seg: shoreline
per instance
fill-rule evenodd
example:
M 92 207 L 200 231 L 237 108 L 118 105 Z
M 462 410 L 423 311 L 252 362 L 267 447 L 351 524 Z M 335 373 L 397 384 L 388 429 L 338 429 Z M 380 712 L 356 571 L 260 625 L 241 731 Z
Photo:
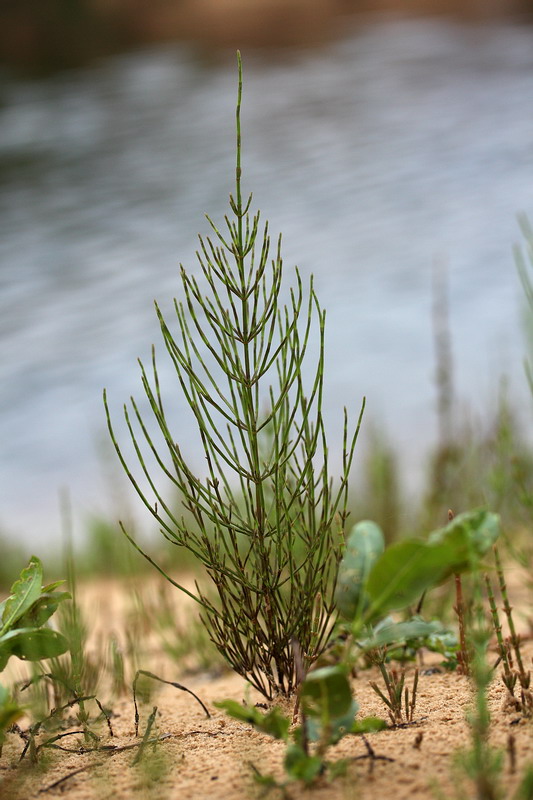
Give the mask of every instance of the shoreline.
M 0 31 L 0 65 L 24 74 L 38 75 L 86 65 L 97 59 L 152 44 L 167 42 L 187 42 L 209 51 L 247 47 L 263 49 L 322 45 L 339 37 L 345 29 L 372 18 L 395 16 L 429 18 L 442 17 L 463 22 L 482 23 L 497 21 L 530 22 L 533 18 L 533 0 L 465 0 L 441 0 L 437 3 L 424 0 L 255 0 L 186 0 L 148 4 L 140 0 L 75 0 L 68 14 L 51 0 L 43 11 L 41 0 L 25 0 L 2 11 Z

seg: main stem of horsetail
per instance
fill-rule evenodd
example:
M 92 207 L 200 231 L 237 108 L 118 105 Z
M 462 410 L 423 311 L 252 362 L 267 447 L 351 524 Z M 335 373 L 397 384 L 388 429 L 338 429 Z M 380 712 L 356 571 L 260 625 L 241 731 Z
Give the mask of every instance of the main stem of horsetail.
M 243 217 L 241 181 L 241 150 L 242 146 L 241 131 L 242 73 L 242 63 L 240 51 L 238 53 L 238 94 L 236 108 L 236 208 L 238 239 L 238 249 L 236 255 L 242 290 L 241 301 L 243 320 L 243 339 L 245 374 L 245 383 L 244 387 L 245 399 L 244 407 L 249 431 L 251 463 L 251 471 L 255 488 L 255 497 L 257 532 L 258 541 L 261 555 L 264 561 L 264 569 L 263 576 L 266 582 L 270 572 L 264 550 L 265 525 L 264 506 L 264 500 L 258 440 L 257 419 L 258 410 L 255 406 L 252 387 L 252 372 L 250 364 L 250 352 L 251 340 L 248 313 L 248 293 L 246 284 L 245 265 L 245 244 L 243 240 Z M 265 597 L 267 615 L 269 608 L 269 600 Z

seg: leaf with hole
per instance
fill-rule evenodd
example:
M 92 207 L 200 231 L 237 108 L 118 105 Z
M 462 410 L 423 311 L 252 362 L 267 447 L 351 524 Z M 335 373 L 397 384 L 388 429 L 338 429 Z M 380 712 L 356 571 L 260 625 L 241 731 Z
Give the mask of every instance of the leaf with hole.
M 48 628 L 27 628 L 13 630 L 0 637 L 0 671 L 4 668 L 9 657 L 13 655 L 23 660 L 35 661 L 60 655 L 68 650 L 68 641 L 61 633 Z
M 70 592 L 43 592 L 26 613 L 18 620 L 17 625 L 22 628 L 29 627 L 33 627 L 38 628 L 45 624 L 48 620 L 55 612 L 61 602 L 67 599 L 71 599 Z
M 0 630 L 0 636 L 10 629 L 31 607 L 38 598 L 41 592 L 42 580 L 42 566 L 40 561 L 37 557 L 32 556 L 27 567 L 22 570 L 19 577 L 12 586 L 10 594 L 3 607 L 2 620 L 2 626 Z

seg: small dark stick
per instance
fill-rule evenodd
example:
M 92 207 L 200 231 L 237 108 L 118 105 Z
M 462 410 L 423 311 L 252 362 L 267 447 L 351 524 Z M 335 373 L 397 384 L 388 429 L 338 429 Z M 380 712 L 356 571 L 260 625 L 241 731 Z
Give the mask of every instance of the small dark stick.
M 49 792 L 61 786 L 61 789 L 63 789 L 63 785 L 66 781 L 82 772 L 95 767 L 102 766 L 102 762 L 92 762 L 76 769 L 56 780 L 52 783 L 47 786 L 42 788 L 38 790 L 38 794 L 41 794 Z
M 514 734 L 509 734 L 507 742 L 507 751 L 509 758 L 509 773 L 514 774 L 516 770 L 516 743 Z
M 308 755 L 308 742 L 307 735 L 306 716 L 303 710 L 300 710 L 300 699 L 299 688 L 305 679 L 306 673 L 300 645 L 297 639 L 294 636 L 291 640 L 291 646 L 293 653 L 296 677 L 296 684 L 298 688 L 297 696 L 293 712 L 293 725 L 297 720 L 300 711 L 301 723 L 301 745 L 305 754 Z
M 420 750 L 424 734 L 423 732 L 418 732 L 414 740 L 413 744 L 413 748 L 419 750 Z
M 409 709 L 406 708 L 406 716 L 408 722 L 412 722 L 416 705 L 418 684 L 419 675 L 419 671 L 417 667 L 414 675 L 412 691 L 412 697 Z
M 139 716 L 137 701 L 137 682 L 140 675 L 144 675 L 161 683 L 172 686 L 193 696 L 201 706 L 209 719 L 211 716 L 207 708 L 200 698 L 196 694 L 186 687 L 176 682 L 165 680 L 151 672 L 146 670 L 137 670 L 132 684 L 135 715 L 135 735 L 138 736 Z
M 361 737 L 366 748 L 367 752 L 365 755 L 357 756 L 353 758 L 354 761 L 359 760 L 365 759 L 369 759 L 369 774 L 373 774 L 374 766 L 375 762 L 379 760 L 385 761 L 393 763 L 396 759 L 389 757 L 385 756 L 377 755 L 375 751 L 365 735 L 362 735 Z

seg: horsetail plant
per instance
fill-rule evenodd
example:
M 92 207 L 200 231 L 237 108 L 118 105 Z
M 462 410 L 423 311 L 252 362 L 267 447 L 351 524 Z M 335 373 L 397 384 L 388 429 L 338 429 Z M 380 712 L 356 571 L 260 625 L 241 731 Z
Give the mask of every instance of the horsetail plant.
M 370 681 L 370 685 L 374 692 L 379 696 L 386 706 L 392 725 L 402 724 L 405 714 L 405 722 L 412 722 L 416 705 L 419 671 L 415 669 L 411 693 L 405 683 L 405 670 L 398 671 L 394 669 L 387 670 L 383 660 L 378 665 L 388 694 L 383 692 L 375 681 Z
M 533 695 L 530 688 L 531 678 L 530 671 L 526 671 L 524 667 L 521 650 L 521 637 L 516 631 L 508 595 L 506 581 L 497 546 L 493 548 L 500 592 L 509 631 L 509 636 L 503 639 L 502 627 L 490 579 L 485 574 L 485 580 L 493 627 L 496 635 L 499 657 L 503 667 L 502 680 L 509 693 L 509 703 L 525 715 L 531 716 L 533 711 Z M 520 688 L 520 697 L 515 696 L 515 689 L 518 680 Z
M 124 406 L 125 419 L 148 491 L 130 469 L 113 429 L 105 393 L 104 398 L 109 431 L 123 468 L 168 541 L 195 554 L 215 585 L 215 600 L 198 586 L 195 594 L 172 579 L 120 526 L 133 545 L 174 585 L 194 598 L 201 606 L 202 619 L 213 642 L 232 668 L 269 699 L 276 693 L 291 695 L 297 684 L 292 642 L 298 641 L 307 668 L 322 652 L 334 621 L 334 588 L 343 545 L 348 480 L 363 409 L 354 433 L 349 435 L 346 409 L 344 413 L 343 461 L 340 480 L 334 483 L 329 474 L 327 445 L 322 413 L 325 314 L 316 296 L 311 279 L 307 296 L 298 270 L 286 304 L 282 300 L 281 236 L 272 255 L 268 223 L 260 227 L 260 212 L 250 212 L 252 196 L 243 201 L 241 185 L 241 124 L 242 68 L 238 53 L 238 96 L 236 112 L 236 186 L 222 230 L 208 218 L 214 237 L 201 238 L 197 257 L 201 270 L 201 281 L 181 267 L 182 302 L 174 301 L 178 334 L 172 332 L 156 302 L 156 309 L 164 342 L 197 428 L 206 463 L 207 476 L 193 474 L 171 430 L 163 402 L 154 348 L 152 352 L 152 376 L 139 361 L 144 391 L 163 444 L 157 444 L 133 397 L 130 411 Z M 316 347 L 311 333 L 318 324 L 318 349 L 311 379 L 304 384 L 310 350 Z M 168 478 L 173 488 L 169 500 L 160 487 Z M 158 478 L 143 455 L 148 450 L 157 466 Z M 186 513 L 175 512 L 177 495 Z

